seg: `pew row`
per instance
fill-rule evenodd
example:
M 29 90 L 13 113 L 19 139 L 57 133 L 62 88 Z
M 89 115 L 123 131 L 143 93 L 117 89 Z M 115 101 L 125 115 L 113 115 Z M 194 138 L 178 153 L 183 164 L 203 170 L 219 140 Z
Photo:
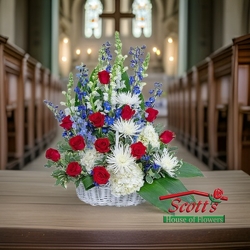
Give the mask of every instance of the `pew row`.
M 57 125 L 52 113 L 48 112 L 43 102 L 44 99 L 54 101 L 61 92 L 61 85 L 58 79 L 52 76 L 49 70 L 45 68 L 38 62 L 23 50 L 14 45 L 8 43 L 7 38 L 0 36 L 0 141 L 1 145 L 0 158 L 0 169 L 21 169 L 27 163 L 31 161 L 40 154 L 43 150 L 56 135 Z
M 169 96 L 168 100 L 169 114 L 168 121 L 170 128 L 178 133 L 177 139 L 188 149 L 202 161 L 209 166 L 210 170 L 227 170 L 240 169 L 250 174 L 250 166 L 248 163 L 250 160 L 250 35 L 246 35 L 241 37 L 233 39 L 232 44 L 216 51 L 201 62 L 190 69 L 181 77 L 173 81 L 168 88 Z

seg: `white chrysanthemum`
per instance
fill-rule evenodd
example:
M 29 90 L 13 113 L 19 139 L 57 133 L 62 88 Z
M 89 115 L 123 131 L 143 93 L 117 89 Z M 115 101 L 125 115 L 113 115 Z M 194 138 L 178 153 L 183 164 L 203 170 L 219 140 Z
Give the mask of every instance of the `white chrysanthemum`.
M 141 100 L 140 100 L 138 95 L 134 94 L 134 95 L 130 92 L 126 93 L 119 93 L 116 98 L 116 102 L 121 106 L 126 104 L 130 106 L 135 105 L 132 107 L 136 108 L 139 107 L 140 103 L 141 105 Z
M 149 124 L 144 127 L 139 136 L 138 139 L 140 141 L 146 146 L 150 143 L 153 147 L 157 147 L 157 149 L 160 145 L 159 137 L 157 133 L 155 131 L 154 127 L 151 125 Z
M 80 156 L 81 156 L 81 160 L 80 160 L 82 165 L 85 166 L 86 169 L 89 174 L 93 168 L 94 168 L 96 160 L 97 160 L 102 156 L 94 149 L 87 149 L 83 152 L 82 152 Z
M 134 136 L 138 134 L 141 130 L 141 126 L 134 123 L 134 121 L 132 119 L 128 120 L 124 120 L 120 118 L 121 119 L 116 120 L 112 126 L 112 130 L 113 129 L 126 136 Z
M 115 174 L 111 174 L 109 181 L 111 186 L 111 191 L 113 195 L 118 196 L 130 194 L 140 190 L 144 183 L 143 177 L 143 173 L 139 166 L 136 164 L 134 164 L 130 171 L 122 174 L 120 173 Z
M 108 162 L 107 168 L 109 172 L 118 173 L 118 172 L 122 174 L 126 172 L 128 172 L 132 170 L 135 164 L 135 159 L 131 154 L 131 150 L 129 146 L 130 145 L 117 144 L 115 147 L 112 151 L 112 153 L 108 156 L 107 157 L 107 164 Z
M 161 155 L 157 154 L 155 155 L 154 159 L 156 164 L 162 167 L 169 175 L 173 177 L 175 174 L 175 173 L 179 166 L 179 162 L 176 156 L 170 155 L 170 153 L 166 150 L 168 149 L 164 149 L 163 153 Z

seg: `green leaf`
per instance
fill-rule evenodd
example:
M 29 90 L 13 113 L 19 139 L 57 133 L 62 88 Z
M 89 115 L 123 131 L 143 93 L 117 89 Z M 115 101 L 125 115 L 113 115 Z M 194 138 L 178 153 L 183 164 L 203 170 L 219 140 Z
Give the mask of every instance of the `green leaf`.
M 183 162 L 182 166 L 179 169 L 177 173 L 177 177 L 195 177 L 199 176 L 202 177 L 204 176 L 200 169 L 199 169 L 191 164 L 187 163 L 188 162 Z
M 171 152 L 171 151 L 175 151 L 179 148 L 176 146 L 171 146 L 173 147 L 168 147 L 168 151 Z
M 183 192 L 187 191 L 186 187 L 184 185 L 180 180 L 171 178 L 171 177 L 166 176 L 165 178 L 162 178 L 158 180 L 161 185 L 171 194 L 180 193 L 178 192 Z M 194 196 L 192 195 L 186 195 L 188 196 L 184 196 L 180 197 L 182 200 L 189 203 L 196 202 Z
M 141 93 L 139 96 L 141 102 L 140 106 L 142 110 L 145 110 L 145 104 L 144 97 Z
M 149 175 L 151 174 L 147 174 L 146 177 L 146 182 L 150 184 L 154 183 L 153 182 L 153 178 Z
M 168 209 L 170 208 L 172 200 L 171 199 L 163 200 L 159 200 L 159 197 L 167 194 L 167 192 L 165 188 L 159 183 L 159 180 L 153 180 L 155 181 L 151 184 L 145 183 L 138 192 L 141 197 L 142 197 L 153 205 L 157 207 L 161 210 L 165 212 L 169 213 Z
M 48 168 L 52 167 L 55 163 L 53 161 L 49 160 L 46 162 L 48 163 L 43 166 L 47 168 Z
M 126 91 L 126 92 L 130 91 L 130 87 L 129 78 L 127 72 L 123 72 L 125 73 L 122 73 L 122 80 L 126 81 L 125 82 L 125 85 L 126 87 L 122 89 L 122 92 Z
M 69 144 L 69 143 L 65 141 L 61 141 L 57 143 L 57 146 L 60 152 L 62 152 L 62 153 L 69 150 L 73 150 L 72 149 Z
M 82 182 L 86 190 L 88 190 L 92 188 L 93 186 L 94 188 L 93 178 L 92 177 L 88 175 L 89 176 L 84 177 L 82 180 Z
M 155 172 L 153 177 L 156 179 L 160 179 L 161 177 L 161 175 L 159 173 Z

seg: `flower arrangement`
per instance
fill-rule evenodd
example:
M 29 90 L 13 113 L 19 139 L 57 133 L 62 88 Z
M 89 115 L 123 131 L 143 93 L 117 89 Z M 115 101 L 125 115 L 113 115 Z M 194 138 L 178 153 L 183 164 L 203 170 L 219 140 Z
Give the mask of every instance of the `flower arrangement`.
M 163 130 L 162 126 L 153 124 L 159 112 L 154 108 L 156 98 L 162 94 L 161 83 L 154 83 L 154 89 L 150 90 L 150 97 L 146 102 L 141 92 L 146 83 L 142 80 L 147 76 L 146 71 L 148 67 L 150 58 L 149 54 L 144 56 L 145 46 L 132 48 L 129 52 L 130 60 L 130 67 L 133 73 L 129 76 L 127 72 L 129 68 L 123 65 L 127 56 L 122 56 L 122 44 L 117 31 L 115 37 L 115 49 L 116 57 L 113 61 L 110 42 L 104 43 L 99 51 L 98 64 L 89 77 L 87 67 L 83 64 L 76 68 L 80 71 L 77 75 L 78 81 L 75 87 L 72 72 L 69 76 L 69 82 L 67 86 L 67 91 L 63 91 L 67 101 L 60 103 L 66 107 L 62 110 L 48 101 L 44 102 L 54 114 L 60 125 L 64 129 L 62 141 L 58 143 L 57 149 L 50 148 L 46 151 L 47 167 L 55 166 L 52 176 L 56 179 L 56 185 L 60 185 L 66 188 L 68 182 L 74 182 L 77 188 L 81 183 L 87 191 L 96 186 L 109 186 L 113 195 L 119 197 L 137 192 L 140 196 L 162 210 L 167 212 L 171 202 L 168 200 L 160 201 L 158 196 L 187 190 L 178 177 L 187 177 L 202 176 L 201 171 L 194 166 L 178 159 L 175 155 L 176 147 L 171 147 L 169 143 L 174 139 L 175 135 L 171 130 Z M 194 198 L 190 195 L 182 198 L 188 202 L 194 202 Z

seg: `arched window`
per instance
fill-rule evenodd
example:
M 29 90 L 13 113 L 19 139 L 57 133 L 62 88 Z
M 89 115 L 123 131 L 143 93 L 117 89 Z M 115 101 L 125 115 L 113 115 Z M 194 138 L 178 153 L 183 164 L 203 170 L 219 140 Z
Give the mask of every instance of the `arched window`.
M 151 0 L 134 0 L 132 7 L 133 14 L 135 14 L 135 18 L 133 19 L 132 28 L 132 32 L 134 37 L 139 37 L 143 34 L 146 37 L 150 37 L 152 34 L 152 5 L 150 1 Z
M 103 10 L 103 6 L 100 0 L 87 0 L 85 6 L 85 36 L 88 38 L 94 35 L 95 38 L 100 38 L 102 34 L 102 21 L 100 17 L 99 19 L 99 15 L 102 14 Z

